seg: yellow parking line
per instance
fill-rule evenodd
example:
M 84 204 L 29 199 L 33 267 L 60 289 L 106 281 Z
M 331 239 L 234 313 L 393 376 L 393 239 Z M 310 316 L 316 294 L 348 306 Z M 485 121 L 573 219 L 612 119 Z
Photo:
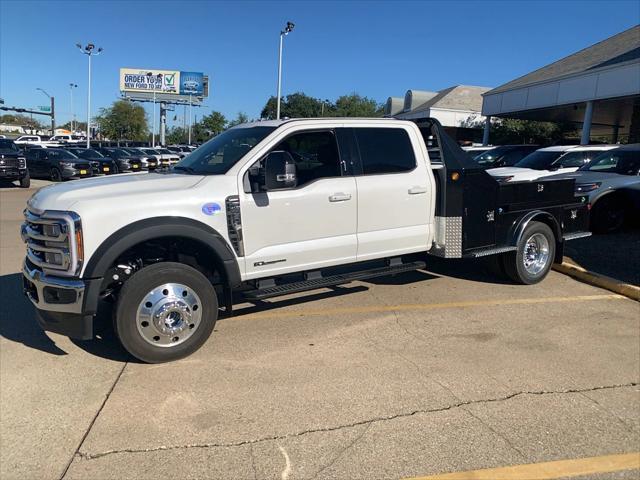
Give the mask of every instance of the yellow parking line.
M 634 469 L 640 469 L 640 451 L 631 453 L 608 455 L 604 456 L 536 463 L 462 472 L 447 473 L 421 477 L 416 477 L 410 480 L 545 480 L 563 478 L 620 471 Z
M 598 295 L 590 295 L 555 297 L 508 299 L 462 301 L 443 303 L 419 304 L 380 305 L 365 307 L 347 307 L 318 310 L 303 310 L 270 312 L 242 315 L 242 310 L 235 311 L 238 319 L 298 317 L 343 314 L 355 314 L 400 311 L 419 311 L 440 309 L 474 307 L 491 306 L 520 305 L 575 302 L 582 301 L 613 300 L 626 299 L 625 296 L 614 294 L 600 294 Z

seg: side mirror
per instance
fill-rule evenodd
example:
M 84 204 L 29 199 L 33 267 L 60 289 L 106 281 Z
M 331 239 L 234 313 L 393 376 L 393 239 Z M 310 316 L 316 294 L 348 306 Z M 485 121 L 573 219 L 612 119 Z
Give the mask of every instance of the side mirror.
M 289 188 L 293 188 L 297 186 L 297 180 L 296 165 L 290 153 L 283 151 L 272 151 L 264 158 L 264 181 L 262 183 L 263 190 L 276 190 Z

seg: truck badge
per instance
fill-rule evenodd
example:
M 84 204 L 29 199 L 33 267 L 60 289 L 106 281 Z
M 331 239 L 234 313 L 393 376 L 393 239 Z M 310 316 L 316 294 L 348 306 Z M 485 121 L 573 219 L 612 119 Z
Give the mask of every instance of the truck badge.
M 488 211 L 486 215 L 487 221 L 488 222 L 493 222 L 495 218 L 495 213 L 492 209 L 491 211 Z
M 573 220 L 577 218 L 577 209 L 574 209 L 570 211 L 570 218 Z
M 202 206 L 202 212 L 206 215 L 212 216 L 220 212 L 222 207 L 218 204 L 213 202 L 211 203 L 207 203 Z
M 544 188 L 544 185 L 542 184 L 538 184 L 537 187 L 537 192 L 543 192 Z

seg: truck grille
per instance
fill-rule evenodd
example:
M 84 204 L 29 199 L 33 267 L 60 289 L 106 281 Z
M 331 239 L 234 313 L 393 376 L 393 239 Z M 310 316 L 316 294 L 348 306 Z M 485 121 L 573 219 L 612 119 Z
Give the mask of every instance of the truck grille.
M 0 158 L 0 168 L 24 168 L 24 164 L 18 158 L 14 157 L 3 157 L 5 158 Z
M 76 274 L 81 266 L 83 261 L 82 240 L 82 231 L 79 216 L 72 212 L 63 212 L 49 211 L 39 214 L 27 208 L 24 212 L 25 220 L 21 228 L 22 239 L 27 244 L 27 258 L 29 262 L 47 273 L 64 276 L 72 276 Z

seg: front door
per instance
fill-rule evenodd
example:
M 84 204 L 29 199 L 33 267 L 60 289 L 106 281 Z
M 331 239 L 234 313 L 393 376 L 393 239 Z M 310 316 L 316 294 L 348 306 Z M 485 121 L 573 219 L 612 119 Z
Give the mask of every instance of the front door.
M 241 193 L 240 198 L 245 256 L 245 278 L 250 279 L 278 275 L 290 272 L 308 270 L 356 261 L 357 194 L 355 178 L 346 176 L 341 163 L 335 133 L 332 129 L 292 133 L 272 149 L 272 151 L 284 150 L 290 153 L 296 164 L 298 182 L 296 188 L 256 193 Z

